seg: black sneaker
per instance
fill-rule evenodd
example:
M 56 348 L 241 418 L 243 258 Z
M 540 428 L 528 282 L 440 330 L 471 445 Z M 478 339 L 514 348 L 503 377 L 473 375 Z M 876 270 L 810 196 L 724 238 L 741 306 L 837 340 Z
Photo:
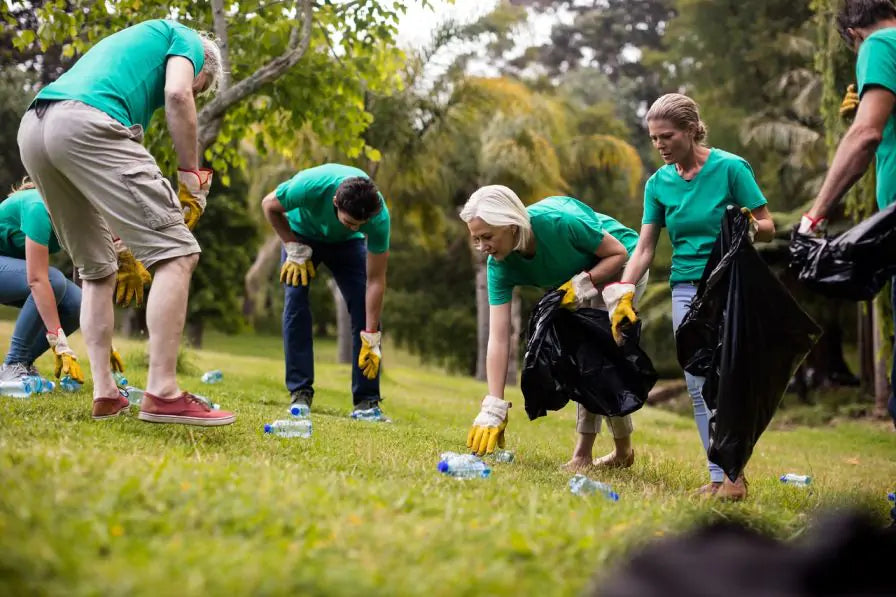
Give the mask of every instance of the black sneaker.
M 291 399 L 291 410 L 294 407 L 300 411 L 302 415 L 304 415 L 310 412 L 312 401 L 313 403 L 313 391 L 304 388 L 293 391 L 290 395 Z
M 367 399 L 355 404 L 353 412 L 349 415 L 351 419 L 358 420 L 391 423 L 391 419 L 384 414 L 380 407 L 380 399 Z

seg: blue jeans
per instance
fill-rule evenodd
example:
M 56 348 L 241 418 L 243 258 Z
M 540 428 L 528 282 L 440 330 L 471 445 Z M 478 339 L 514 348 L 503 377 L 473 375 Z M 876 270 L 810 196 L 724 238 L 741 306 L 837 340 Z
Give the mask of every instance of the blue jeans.
M 313 253 L 312 260 L 316 270 L 321 262 L 329 269 L 347 305 L 352 326 L 352 393 L 354 405 L 366 400 L 380 400 L 379 375 L 371 380 L 364 376 L 357 364 L 361 346 L 360 333 L 366 326 L 367 251 L 364 238 L 335 243 L 328 243 L 302 238 L 301 242 L 311 247 Z M 307 287 L 286 285 L 283 318 L 283 331 L 286 371 L 285 382 L 289 393 L 302 389 L 313 392 L 314 368 L 311 312 Z M 282 250 L 281 264 L 287 256 Z
M 21 308 L 11 339 L 9 351 L 5 359 L 5 364 L 20 363 L 30 365 L 49 348 L 45 335 L 47 330 L 39 314 L 28 284 L 25 260 L 6 256 L 0 256 L 0 304 Z M 49 281 L 55 295 L 60 322 L 66 334 L 70 334 L 79 328 L 81 289 L 62 274 L 57 268 L 49 267 Z
M 702 394 L 702 389 L 705 381 L 704 377 L 695 376 L 685 372 L 685 378 L 689 395 L 692 399 L 694 410 L 694 415 L 705 453 L 709 446 L 709 425 L 710 413 Z M 676 331 L 689 311 L 697 290 L 697 285 L 683 282 L 672 287 L 672 310 L 673 330 Z M 724 475 L 722 468 L 707 459 L 711 482 L 722 482 Z

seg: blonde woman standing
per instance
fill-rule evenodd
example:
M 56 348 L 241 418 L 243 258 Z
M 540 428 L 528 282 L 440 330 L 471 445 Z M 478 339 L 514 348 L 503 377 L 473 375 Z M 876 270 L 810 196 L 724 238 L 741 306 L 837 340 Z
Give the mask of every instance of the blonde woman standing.
M 677 330 L 689 310 L 713 246 L 720 232 L 723 213 L 728 205 L 738 205 L 751 219 L 750 240 L 769 241 L 774 237 L 774 225 L 767 207 L 767 202 L 758 186 L 750 166 L 742 157 L 705 145 L 707 130 L 700 118 L 697 104 L 689 97 L 679 94 L 666 94 L 654 102 L 646 117 L 651 141 L 666 163 L 648 181 L 645 188 L 643 217 L 638 244 L 618 284 L 609 285 L 602 294 L 609 307 L 615 335 L 622 322 L 634 322 L 638 319 L 634 309 L 638 299 L 635 284 L 652 262 L 661 230 L 666 227 L 673 247 L 671 272 L 673 329 Z M 744 499 L 748 493 L 743 473 L 734 481 L 727 479 L 719 466 L 708 461 L 710 483 L 701 487 L 696 493 L 734 500 Z M 702 393 L 704 378 L 685 373 L 688 390 L 694 405 L 694 414 L 704 450 L 709 448 L 709 414 Z
M 490 453 L 498 446 L 502 446 L 510 403 L 503 399 L 510 352 L 511 321 L 511 299 L 513 287 L 525 285 L 547 288 L 557 287 L 566 292 L 560 305 L 573 309 L 585 305 L 606 309 L 599 292 L 607 283 L 618 279 L 638 240 L 637 233 L 610 217 L 596 212 L 582 202 L 570 197 L 551 196 L 526 207 L 512 190 L 503 186 L 491 185 L 479 189 L 469 198 L 459 216 L 467 224 L 475 246 L 488 256 L 489 335 L 486 362 L 488 393 L 468 435 L 467 444 L 476 454 Z M 575 470 L 595 466 L 621 468 L 633 465 L 634 453 L 631 443 L 632 425 L 630 416 L 607 419 L 615 444 L 615 451 L 593 461 L 592 451 L 596 436 L 601 427 L 601 417 L 577 405 L 577 424 L 578 440 L 567 468 Z M 634 291 L 639 295 L 646 285 L 647 273 L 645 269 Z

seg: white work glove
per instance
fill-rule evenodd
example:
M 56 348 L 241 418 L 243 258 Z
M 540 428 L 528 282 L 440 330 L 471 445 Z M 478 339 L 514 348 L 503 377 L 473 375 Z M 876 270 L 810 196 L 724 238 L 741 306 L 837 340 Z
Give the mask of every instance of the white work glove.
M 815 237 L 823 237 L 825 234 L 827 226 L 827 219 L 823 216 L 814 219 L 807 214 L 803 214 L 798 230 L 799 234 Z
M 634 325 L 639 319 L 633 305 L 634 298 L 636 291 L 636 285 L 629 283 L 613 283 L 607 285 L 602 292 L 602 297 L 608 309 L 613 337 L 617 344 L 622 345 L 623 339 L 621 328 L 623 324 Z
M 508 411 L 512 403 L 491 395 L 487 395 L 482 402 L 480 411 L 474 421 L 467 438 L 467 445 L 474 454 L 481 455 L 494 452 L 495 446 L 503 448 L 505 444 L 504 433 L 508 419 Z
M 316 273 L 312 260 L 312 248 L 299 242 L 288 242 L 284 245 L 287 256 L 281 268 L 280 279 L 281 283 L 293 286 L 307 286 L 310 278 L 314 277 Z
M 69 346 L 67 342 L 67 338 L 61 326 L 54 332 L 47 332 L 46 338 L 52 350 L 55 361 L 55 367 L 54 372 L 57 379 L 68 376 L 80 384 L 84 384 L 84 378 L 82 370 L 74 352 Z
M 598 295 L 599 291 L 595 288 L 587 271 L 582 271 L 557 289 L 565 292 L 561 300 L 560 306 L 570 309 L 576 309 L 583 305 L 586 301 Z
M 205 168 L 194 170 L 188 170 L 178 169 L 178 197 L 183 209 L 185 222 L 191 231 L 194 227 L 207 206 L 207 198 L 212 182 L 213 170 Z

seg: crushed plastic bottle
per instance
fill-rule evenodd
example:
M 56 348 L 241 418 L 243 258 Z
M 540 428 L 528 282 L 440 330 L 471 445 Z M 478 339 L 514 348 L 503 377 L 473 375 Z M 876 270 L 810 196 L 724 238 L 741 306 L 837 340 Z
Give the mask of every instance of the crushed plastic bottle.
M 507 450 L 499 449 L 494 452 L 493 455 L 495 462 L 508 463 L 513 462 L 514 458 L 514 452 Z
M 0 395 L 16 398 L 27 398 L 33 393 L 33 389 L 31 381 L 29 377 L 24 377 L 17 380 L 0 381 Z
M 117 386 L 121 388 L 125 388 L 128 387 L 128 379 L 120 372 L 114 372 L 113 377 L 115 381 Z
M 591 495 L 596 493 L 600 493 L 614 502 L 619 500 L 619 496 L 608 484 L 593 480 L 582 474 L 577 474 L 571 478 L 568 484 L 570 490 L 573 494 L 583 496 Z
M 375 422 L 392 423 L 391 419 L 386 416 L 378 406 L 368 409 L 355 409 L 349 417 L 355 420 Z
M 55 389 L 56 385 L 52 380 L 38 376 L 28 376 L 31 385 L 32 393 L 36 394 L 40 393 L 40 394 L 52 392 Z
M 800 486 L 806 486 L 810 485 L 812 481 L 812 477 L 807 475 L 800 475 L 792 473 L 788 473 L 778 478 L 781 482 L 789 485 Z
M 131 405 L 138 405 L 140 404 L 145 393 L 145 390 L 134 386 L 126 386 L 124 389 L 126 396 L 128 400 Z
M 81 388 L 81 384 L 72 378 L 68 375 L 61 377 L 59 384 L 62 389 L 67 392 L 76 392 Z
M 440 460 L 437 467 L 439 471 L 452 477 L 460 479 L 485 478 L 489 477 L 491 470 L 479 457 L 471 454 L 460 454 L 453 452 L 445 452 L 440 455 Z
M 311 420 L 306 418 L 294 418 L 292 419 L 285 419 L 277 420 L 272 423 L 264 425 L 264 432 L 275 436 L 289 438 L 299 437 L 300 438 L 311 438 L 313 429 Z
M 201 380 L 204 383 L 208 384 L 212 384 L 220 382 L 223 378 L 223 374 L 221 370 L 216 369 L 207 372 L 202 375 Z
M 299 418 L 308 418 L 310 415 L 310 408 L 305 404 L 292 404 L 289 409 L 289 414 L 294 417 Z

